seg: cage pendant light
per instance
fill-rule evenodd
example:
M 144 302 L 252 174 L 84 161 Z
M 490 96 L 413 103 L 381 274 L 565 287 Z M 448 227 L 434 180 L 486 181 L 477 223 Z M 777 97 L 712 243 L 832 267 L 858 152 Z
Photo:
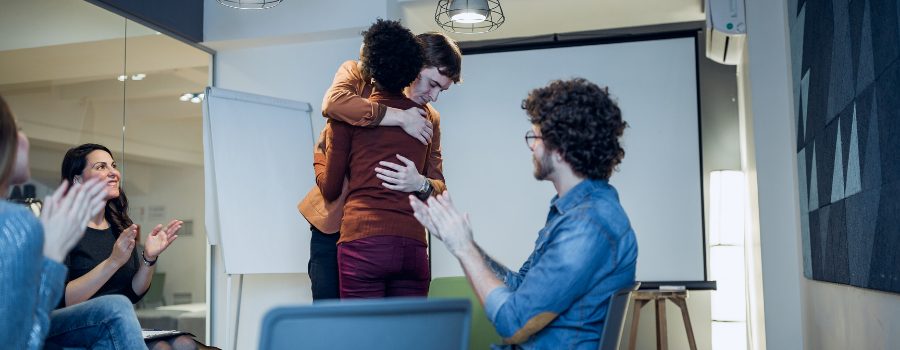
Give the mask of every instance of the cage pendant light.
M 505 21 L 505 19 L 499 0 L 439 0 L 435 14 L 435 20 L 438 25 L 448 32 L 463 34 L 474 34 L 490 32 L 500 27 Z
M 283 0 L 217 0 L 219 4 L 229 7 L 237 9 L 266 9 L 274 7 L 283 2 Z

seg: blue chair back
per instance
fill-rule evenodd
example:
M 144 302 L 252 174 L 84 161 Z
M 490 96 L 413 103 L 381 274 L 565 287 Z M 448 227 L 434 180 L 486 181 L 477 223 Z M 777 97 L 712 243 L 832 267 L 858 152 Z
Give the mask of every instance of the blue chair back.
M 321 350 L 364 349 L 385 349 L 398 350 L 409 349 L 466 350 L 469 341 L 470 301 L 463 299 L 390 298 L 384 299 L 317 302 L 313 305 L 277 307 L 267 312 L 263 320 L 259 350 L 287 349 Z
M 600 344 L 600 350 L 617 350 L 624 328 L 625 321 L 631 300 L 631 293 L 640 287 L 640 282 L 635 282 L 631 287 L 621 289 L 615 292 L 611 298 L 603 328 Z

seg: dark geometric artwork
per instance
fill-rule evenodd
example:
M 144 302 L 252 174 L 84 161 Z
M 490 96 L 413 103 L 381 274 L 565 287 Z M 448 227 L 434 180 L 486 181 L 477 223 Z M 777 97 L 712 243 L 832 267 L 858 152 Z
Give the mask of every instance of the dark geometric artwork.
M 796 150 L 801 218 L 804 275 L 811 279 L 885 291 L 900 293 L 900 8 L 896 0 L 841 0 L 807 1 L 791 0 L 789 19 L 796 137 Z

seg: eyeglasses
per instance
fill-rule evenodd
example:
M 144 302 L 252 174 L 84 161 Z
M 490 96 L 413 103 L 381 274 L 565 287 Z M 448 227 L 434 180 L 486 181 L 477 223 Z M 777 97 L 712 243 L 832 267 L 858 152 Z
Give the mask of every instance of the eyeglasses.
M 535 134 L 533 130 L 528 130 L 525 135 L 524 137 L 526 144 L 527 145 L 529 149 L 534 150 L 534 146 L 536 142 L 537 139 L 542 139 L 542 136 L 539 136 Z

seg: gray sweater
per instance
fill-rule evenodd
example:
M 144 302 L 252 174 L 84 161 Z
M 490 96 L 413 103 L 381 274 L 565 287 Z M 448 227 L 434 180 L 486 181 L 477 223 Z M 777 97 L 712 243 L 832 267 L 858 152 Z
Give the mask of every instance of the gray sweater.
M 16 349 L 42 349 L 49 327 L 49 315 L 62 297 L 67 268 L 63 265 L 43 257 L 44 232 L 41 223 L 32 213 L 22 206 L 4 201 L 0 201 L 0 337 L 5 348 Z

